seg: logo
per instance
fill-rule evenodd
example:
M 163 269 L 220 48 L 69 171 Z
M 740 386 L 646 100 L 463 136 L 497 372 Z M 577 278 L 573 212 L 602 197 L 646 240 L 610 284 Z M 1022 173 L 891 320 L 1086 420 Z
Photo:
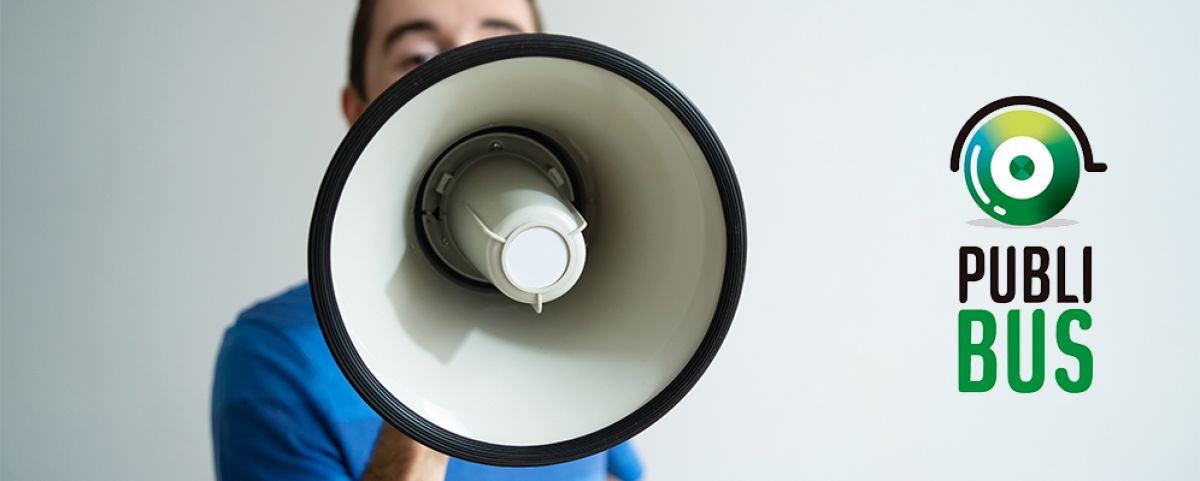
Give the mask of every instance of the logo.
M 977 393 L 991 391 L 1001 379 L 1016 393 L 1035 393 L 1051 382 L 1067 393 L 1085 393 L 1094 382 L 1094 354 L 1084 338 L 1093 325 L 1093 317 L 1086 305 L 1092 302 L 1094 246 L 1046 246 L 1030 245 L 984 246 L 964 245 L 958 249 L 958 391 Z M 1065 208 L 1075 193 L 1082 171 L 1104 172 L 1108 166 L 1093 160 L 1091 147 L 1081 125 L 1060 106 L 1040 98 L 1023 96 L 1000 99 L 975 112 L 959 132 L 951 156 L 951 170 L 957 172 L 962 165 L 969 193 L 977 205 L 992 218 L 1006 225 L 1029 226 L 1048 221 Z M 1022 346 L 1022 337 L 1030 339 L 1028 347 Z
M 1104 172 L 1108 166 L 1093 161 L 1091 147 L 1081 125 L 1061 107 L 1040 97 L 1014 96 L 992 102 L 975 113 L 964 125 L 956 138 L 951 156 L 951 170 L 957 172 L 961 164 L 969 193 L 978 206 L 993 219 L 1012 226 L 1028 226 L 1041 223 L 1054 217 L 1069 203 L 1078 185 L 1081 169 L 1090 172 Z

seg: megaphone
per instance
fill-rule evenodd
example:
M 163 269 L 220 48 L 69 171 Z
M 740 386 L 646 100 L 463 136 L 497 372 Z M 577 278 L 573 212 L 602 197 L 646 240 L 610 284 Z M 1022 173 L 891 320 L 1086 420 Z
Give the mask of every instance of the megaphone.
M 630 438 L 661 417 L 689 391 L 712 360 L 730 326 L 743 284 L 746 244 L 745 217 L 738 183 L 720 140 L 696 107 L 658 73 L 631 57 L 606 46 L 570 37 L 531 33 L 484 40 L 443 53 L 404 76 L 369 105 L 338 147 L 319 189 L 310 231 L 309 274 L 317 317 L 332 355 L 352 386 L 383 419 L 422 444 L 460 459 L 496 465 L 527 466 L 559 463 L 597 453 Z

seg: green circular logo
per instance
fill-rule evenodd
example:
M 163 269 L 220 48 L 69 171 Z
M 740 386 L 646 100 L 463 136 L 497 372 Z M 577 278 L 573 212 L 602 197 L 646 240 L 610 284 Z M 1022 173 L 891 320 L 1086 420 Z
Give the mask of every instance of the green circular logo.
M 1068 204 L 1077 189 L 1082 169 L 1103 171 L 1103 164 L 1092 164 L 1090 147 L 1080 127 L 1063 109 L 1048 101 L 1033 97 L 1011 97 L 994 102 L 977 112 L 959 132 L 950 166 L 956 171 L 960 162 L 970 195 L 979 207 L 992 218 L 1009 225 L 1024 226 L 1038 224 L 1052 218 Z

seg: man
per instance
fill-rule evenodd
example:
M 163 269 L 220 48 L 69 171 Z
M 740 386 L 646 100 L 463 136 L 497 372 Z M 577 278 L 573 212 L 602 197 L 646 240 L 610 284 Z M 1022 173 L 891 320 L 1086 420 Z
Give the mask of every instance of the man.
M 626 481 L 640 479 L 641 467 L 629 444 L 574 462 L 538 468 L 499 468 L 453 459 L 422 446 L 385 423 L 361 400 L 342 376 L 325 345 L 315 317 L 307 283 L 248 308 L 227 331 L 217 361 L 212 398 L 212 425 L 217 476 L 226 481 L 278 479 L 282 480 L 459 481 L 505 479 L 601 481 L 607 475 Z M 541 31 L 538 13 L 531 0 L 361 0 L 352 35 L 349 83 L 342 92 L 343 115 L 352 124 L 374 97 L 423 61 L 452 48 L 492 36 Z

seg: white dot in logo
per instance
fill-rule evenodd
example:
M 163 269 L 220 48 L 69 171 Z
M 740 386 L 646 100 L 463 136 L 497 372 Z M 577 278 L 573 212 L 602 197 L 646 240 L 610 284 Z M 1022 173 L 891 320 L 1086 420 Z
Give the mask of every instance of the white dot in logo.
M 1046 146 L 1035 138 L 1024 136 L 1017 136 L 1006 140 L 997 147 L 992 156 L 990 168 L 992 179 L 998 189 L 1006 195 L 1015 199 L 1029 199 L 1041 193 L 1048 187 L 1053 176 L 1054 167 L 1053 158 Z M 1014 160 L 1020 157 L 1024 157 L 1032 161 L 1032 175 L 1023 180 L 1015 177 L 1011 169 Z

